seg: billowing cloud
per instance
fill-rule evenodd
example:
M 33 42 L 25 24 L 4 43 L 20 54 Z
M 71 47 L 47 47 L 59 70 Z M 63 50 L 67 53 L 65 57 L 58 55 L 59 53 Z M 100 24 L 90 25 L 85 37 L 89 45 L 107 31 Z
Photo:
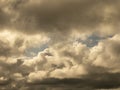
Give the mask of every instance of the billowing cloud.
M 6 30 L 6 31 L 1 32 L 0 35 L 0 56 L 4 56 L 6 57 L 10 56 L 14 56 L 18 55 L 16 56 L 20 55 L 19 56 L 24 54 L 26 49 L 37 47 L 39 47 L 44 44 L 48 42 L 50 39 L 47 37 L 45 37 L 41 35 L 37 35 L 27 36 L 23 34 L 19 33 L 15 32 L 17 33 L 12 33 Z
M 36 56 L 32 58 L 28 58 L 18 59 L 13 60 L 13 58 L 9 59 L 5 61 L 1 59 L 1 71 L 5 71 L 7 71 L 3 73 L 1 72 L 1 81 L 5 86 L 3 79 L 8 80 L 7 83 L 7 87 L 11 87 L 13 89 L 20 87 L 22 89 L 24 88 L 28 90 L 28 89 L 32 88 L 37 89 L 41 87 L 40 85 L 50 85 L 45 88 L 47 90 L 47 87 L 51 88 L 51 90 L 56 87 L 51 87 L 51 85 L 62 85 L 65 84 L 64 88 L 69 88 L 65 85 L 73 85 L 70 87 L 79 89 L 81 88 L 85 88 L 87 85 L 87 88 L 91 89 L 108 88 L 115 88 L 119 87 L 120 83 L 120 82 L 116 82 L 116 80 L 119 80 L 119 59 L 118 54 L 119 50 L 115 49 L 113 49 L 120 45 L 119 44 L 119 34 L 110 38 L 110 37 L 104 40 L 99 42 L 97 46 L 92 47 L 88 47 L 80 42 L 68 43 L 61 43 L 55 44 L 52 46 L 42 51 Z M 107 42 L 108 46 L 106 48 L 105 45 Z M 7 75 L 11 75 L 8 78 Z M 59 86 L 56 88 L 59 90 Z M 112 58 L 110 57 L 111 55 L 112 53 Z M 116 65 L 111 65 L 114 63 Z M 31 88 L 30 84 L 31 85 L 33 86 Z M 38 86 L 34 86 L 34 85 L 38 85 Z M 45 87 L 42 86 L 44 89 Z M 101 55 L 100 57 L 98 56 Z
M 114 35 L 116 36 L 111 37 L 99 42 L 98 45 L 95 46 L 91 48 L 86 47 L 85 45 L 80 43 L 66 44 L 57 44 L 54 46 L 45 50 L 45 51 L 37 55 L 40 55 L 36 57 L 31 60 L 25 62 L 23 65 L 31 66 L 35 68 L 34 69 L 33 72 L 29 74 L 28 82 L 29 80 L 32 81 L 27 83 L 40 84 L 38 83 L 45 84 L 52 84 L 52 83 L 56 84 L 56 83 L 60 84 L 64 84 L 64 82 L 68 83 L 69 85 L 69 79 L 73 85 L 74 89 L 76 87 L 73 83 L 78 83 L 86 82 L 80 87 L 84 87 L 87 86 L 93 88 L 115 88 L 119 87 L 119 82 L 113 84 L 114 80 L 112 78 L 116 79 L 115 80 L 115 81 L 120 78 L 116 75 L 119 75 L 119 56 L 118 49 L 113 49 L 116 48 L 118 46 L 119 48 L 119 35 Z M 31 64 L 28 63 L 31 62 Z M 106 45 L 107 42 L 107 47 Z M 43 76 L 41 75 L 44 74 Z M 116 77 L 117 79 L 114 78 Z M 67 55 L 66 53 L 67 51 Z M 114 62 L 114 66 L 113 64 Z M 73 78 L 73 82 L 72 80 Z M 89 81 L 90 79 L 90 83 Z
M 0 0 L 0 90 L 53 90 L 81 90 L 112 89 L 116 89 L 120 87 L 120 66 L 119 62 L 120 56 L 120 41 L 119 18 L 120 14 L 119 11 L 120 7 L 119 0 L 83 0 L 39 0 Z
M 90 59 L 94 61 L 93 63 L 98 66 L 101 66 L 112 69 L 116 69 L 115 70 L 116 73 L 118 71 L 119 73 L 119 53 L 120 55 L 119 47 L 120 43 L 119 38 L 120 35 L 115 35 L 114 37 L 110 38 L 106 39 L 108 40 L 104 40 L 100 42 L 99 43 L 99 44 L 91 49 L 90 58 Z

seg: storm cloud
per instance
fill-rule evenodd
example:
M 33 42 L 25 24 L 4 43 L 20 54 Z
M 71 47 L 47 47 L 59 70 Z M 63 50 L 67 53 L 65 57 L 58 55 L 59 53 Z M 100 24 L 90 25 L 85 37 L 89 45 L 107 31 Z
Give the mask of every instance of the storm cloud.
M 116 90 L 120 88 L 120 41 L 119 19 L 120 15 L 119 11 L 120 9 L 120 1 L 118 0 L 56 0 L 0 0 L 0 89 L 3 90 L 65 90 L 102 90 L 114 89 Z
M 120 15 L 118 11 L 119 11 L 119 0 L 114 1 L 110 0 L 104 0 L 106 1 L 100 0 L 73 0 L 57 0 L 59 1 L 51 0 L 52 1 L 44 0 L 34 0 L 36 1 L 28 0 L 12 0 L 4 1 L 5 0 L 1 1 L 1 26 L 5 28 L 9 28 L 21 31 L 27 33 L 36 33 L 40 32 L 49 33 L 69 34 L 74 31 L 75 31 L 75 29 L 79 32 L 84 32 L 82 33 L 89 32 L 94 32 L 108 34 L 113 34 L 117 32 L 118 32 L 119 26 L 119 15 Z

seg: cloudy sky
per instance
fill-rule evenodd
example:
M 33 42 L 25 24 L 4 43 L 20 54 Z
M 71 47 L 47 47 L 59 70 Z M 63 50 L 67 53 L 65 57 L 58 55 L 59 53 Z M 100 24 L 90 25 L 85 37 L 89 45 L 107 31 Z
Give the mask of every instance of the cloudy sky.
M 120 90 L 120 11 L 120 0 L 0 0 L 0 90 Z

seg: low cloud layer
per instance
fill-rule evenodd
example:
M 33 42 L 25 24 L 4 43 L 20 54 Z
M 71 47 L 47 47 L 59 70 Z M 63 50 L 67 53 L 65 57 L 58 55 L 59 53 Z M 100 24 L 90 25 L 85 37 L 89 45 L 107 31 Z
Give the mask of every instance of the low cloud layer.
M 120 60 L 120 44 L 119 15 L 120 17 L 119 8 L 119 0 L 83 0 L 50 0 L 52 1 L 46 0 L 0 0 L 0 90 L 54 90 L 103 90 L 114 89 L 116 90 L 120 88 Z

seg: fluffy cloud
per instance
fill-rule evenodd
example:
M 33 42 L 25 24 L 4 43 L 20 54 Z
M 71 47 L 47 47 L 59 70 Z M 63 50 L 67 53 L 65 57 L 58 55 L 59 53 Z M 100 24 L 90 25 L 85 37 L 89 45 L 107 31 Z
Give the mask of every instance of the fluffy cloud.
M 68 86 L 72 90 L 91 90 L 104 88 L 107 89 L 112 88 L 116 88 L 120 87 L 120 77 L 119 79 L 120 71 L 120 66 L 119 62 L 120 56 L 119 57 L 120 51 L 120 47 L 119 15 L 119 0 L 111 1 L 113 0 L 56 0 L 20 0 L 0 0 L 0 90 L 39 90 L 64 90 L 69 89 Z
M 47 72 L 43 71 L 37 71 L 39 72 L 34 72 L 29 74 L 28 79 L 29 84 L 30 83 L 34 83 L 34 81 L 37 82 L 35 81 L 40 81 L 45 79 L 46 77 L 47 79 Z
M 23 34 L 17 32 L 15 33 L 9 32 L 11 31 L 5 30 L 7 31 L 0 32 L 0 50 L 1 48 L 0 52 L 0 56 L 4 56 L 7 57 L 12 56 L 16 56 L 20 55 L 19 56 L 24 54 L 26 49 L 37 47 L 39 47 L 43 44 L 47 43 L 49 40 L 49 38 L 45 37 L 44 37 L 41 35 L 37 35 L 27 36 Z M 18 35 L 19 33 L 19 37 Z
M 92 47 L 88 47 L 80 42 L 66 42 L 54 44 L 54 45 L 38 53 L 38 55 L 32 58 L 24 58 L 20 60 L 18 59 L 13 60 L 12 58 L 5 61 L 1 59 L 1 71 L 5 71 L 7 71 L 3 73 L 1 72 L 1 80 L 3 80 L 7 75 L 11 76 L 7 77 L 9 82 L 7 85 L 13 89 L 20 87 L 20 88 L 24 90 L 25 89 L 27 90 L 31 88 L 30 84 L 31 85 L 35 88 L 41 88 L 39 87 L 40 86 L 36 87 L 34 85 L 40 85 L 38 84 L 47 85 L 52 85 L 56 84 L 59 85 L 63 84 L 72 85 L 72 87 L 76 88 L 78 87 L 83 88 L 87 85 L 89 89 L 102 88 L 115 88 L 119 87 L 120 82 L 115 82 L 115 81 L 120 79 L 119 76 L 119 50 L 114 48 L 120 47 L 119 46 L 119 34 L 112 37 L 110 37 L 99 42 L 97 46 Z M 23 83 L 25 85 L 22 87 Z M 48 86 L 49 88 L 52 86 Z M 59 87 L 57 87 L 58 89 L 59 90 Z M 67 88 L 66 85 L 65 88 Z M 46 89 L 47 90 L 47 86 Z
M 114 35 L 116 36 L 110 37 L 108 38 L 99 42 L 98 45 L 95 46 L 91 48 L 85 47 L 87 46 L 81 43 L 76 43 L 76 42 L 72 44 L 69 43 L 65 44 L 56 44 L 42 52 L 39 53 L 37 57 L 35 57 L 32 59 L 24 62 L 23 65 L 31 67 L 35 68 L 34 69 L 28 76 L 28 81 L 32 81 L 28 83 L 36 83 L 36 84 L 40 83 L 45 84 L 43 83 L 49 84 L 47 83 L 48 81 L 50 85 L 52 83 L 56 84 L 55 83 L 61 82 L 58 84 L 63 83 L 65 82 L 60 80 L 65 80 L 67 84 L 66 78 L 72 82 L 70 83 L 75 82 L 70 79 L 76 79 L 76 82 L 82 83 L 81 79 L 82 80 L 85 81 L 84 85 L 80 87 L 84 87 L 85 84 L 86 85 L 90 86 L 88 87 L 101 88 L 109 88 L 118 87 L 120 83 L 118 82 L 114 84 L 112 83 L 113 79 L 110 79 L 110 77 L 115 79 L 116 81 L 115 76 L 118 80 L 120 78 L 118 77 L 119 73 L 119 50 L 114 48 L 119 47 L 119 35 Z M 90 82 L 86 81 L 89 80 L 90 80 Z M 100 84 L 103 83 L 102 85 Z M 107 43 L 107 47 L 106 45 Z
M 120 35 L 115 35 L 114 37 L 110 38 L 106 39 L 108 40 L 104 40 L 100 42 L 99 43 L 99 44 L 91 49 L 90 58 L 92 61 L 93 59 L 93 62 L 95 65 L 105 67 L 111 69 L 116 69 L 114 70 L 119 72 L 119 60 L 120 56 L 119 58 L 120 50 L 119 52 L 120 41 L 119 37 Z

